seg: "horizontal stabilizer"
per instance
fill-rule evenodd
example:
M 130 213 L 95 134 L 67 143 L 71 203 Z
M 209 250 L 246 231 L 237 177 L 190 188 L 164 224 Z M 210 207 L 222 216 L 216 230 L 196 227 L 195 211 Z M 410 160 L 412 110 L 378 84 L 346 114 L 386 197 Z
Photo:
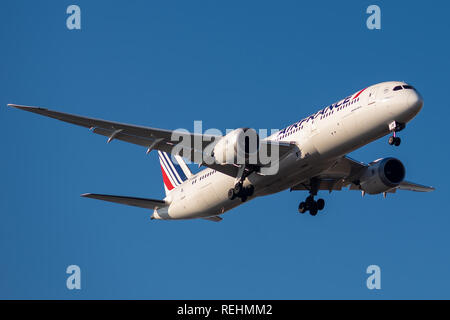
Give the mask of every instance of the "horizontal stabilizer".
M 97 194 L 87 193 L 80 196 L 84 197 L 101 200 L 111 202 L 132 206 L 149 209 L 155 209 L 162 208 L 168 206 L 168 203 L 162 200 L 158 200 L 132 197 Z

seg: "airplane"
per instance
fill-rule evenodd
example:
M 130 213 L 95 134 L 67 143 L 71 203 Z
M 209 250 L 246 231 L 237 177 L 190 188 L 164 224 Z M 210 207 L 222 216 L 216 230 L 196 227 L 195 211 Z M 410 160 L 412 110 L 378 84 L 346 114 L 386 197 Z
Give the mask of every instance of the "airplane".
M 392 133 L 388 140 L 389 145 L 399 146 L 401 141 L 397 133 L 405 128 L 407 123 L 417 115 L 423 106 L 423 99 L 414 87 L 404 82 L 390 81 L 376 84 L 358 91 L 263 139 L 257 139 L 256 149 L 277 148 L 276 156 L 269 163 L 265 163 L 257 156 L 255 161 L 236 161 L 238 154 L 243 154 L 246 160 L 256 148 L 250 150 L 249 139 L 245 138 L 241 144 L 242 136 L 251 131 L 248 127 L 236 129 L 223 136 L 174 131 L 101 120 L 41 108 L 11 104 L 7 106 L 49 117 L 88 128 L 93 132 L 108 138 L 107 142 L 119 140 L 145 147 L 148 153 L 157 149 L 161 167 L 166 197 L 161 200 L 103 194 L 85 193 L 83 197 L 101 200 L 153 210 L 151 220 L 182 220 L 199 218 L 217 222 L 222 220 L 222 214 L 252 199 L 289 189 L 306 191 L 310 194 L 298 206 L 298 213 L 309 212 L 313 217 L 325 207 L 324 199 L 314 200 L 319 191 L 340 191 L 345 187 L 351 190 L 359 190 L 365 195 L 394 193 L 398 190 L 429 192 L 435 188 L 405 181 L 405 167 L 401 161 L 393 157 L 378 159 L 367 164 L 350 158 L 347 154 L 367 144 Z M 194 161 L 200 154 L 198 165 L 207 167 L 194 175 L 183 159 Z M 178 147 L 180 138 L 186 141 L 181 152 Z M 276 172 L 268 174 L 266 169 L 275 167 Z M 174 134 L 178 134 L 178 140 L 174 141 Z M 216 161 L 199 160 L 212 158 Z

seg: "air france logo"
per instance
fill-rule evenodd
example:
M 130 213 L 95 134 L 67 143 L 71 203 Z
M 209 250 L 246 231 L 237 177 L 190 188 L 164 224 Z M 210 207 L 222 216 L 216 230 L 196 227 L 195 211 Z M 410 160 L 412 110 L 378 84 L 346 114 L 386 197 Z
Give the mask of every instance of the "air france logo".
M 336 109 L 342 106 L 347 105 L 352 101 L 357 101 L 357 100 L 359 96 L 365 89 L 361 89 L 357 94 L 349 96 L 340 101 L 330 105 L 314 114 L 295 123 L 279 131 L 277 135 L 279 137 L 282 135 L 287 134 L 300 127 L 305 123 L 307 123 L 314 120 L 320 116 L 329 112 L 333 111 L 333 109 Z

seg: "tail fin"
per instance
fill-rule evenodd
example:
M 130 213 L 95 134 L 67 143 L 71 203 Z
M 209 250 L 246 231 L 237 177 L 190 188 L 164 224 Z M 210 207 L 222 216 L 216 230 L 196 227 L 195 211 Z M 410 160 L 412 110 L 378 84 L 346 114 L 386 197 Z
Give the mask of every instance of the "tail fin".
M 180 156 L 174 156 L 177 162 L 173 162 L 170 155 L 165 152 L 158 151 L 159 158 L 161 167 L 164 185 L 166 195 L 172 190 L 180 185 L 192 175 L 189 169 L 183 160 Z

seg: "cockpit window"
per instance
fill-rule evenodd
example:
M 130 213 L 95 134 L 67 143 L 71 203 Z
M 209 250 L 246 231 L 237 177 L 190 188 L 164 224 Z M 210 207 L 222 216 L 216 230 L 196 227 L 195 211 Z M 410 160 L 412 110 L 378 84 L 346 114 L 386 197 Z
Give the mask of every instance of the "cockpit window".
M 413 89 L 415 88 L 410 85 L 404 85 L 403 88 L 406 89 L 412 89 L 415 90 Z
M 402 86 L 398 86 L 394 87 L 393 91 L 398 91 L 403 89 Z

